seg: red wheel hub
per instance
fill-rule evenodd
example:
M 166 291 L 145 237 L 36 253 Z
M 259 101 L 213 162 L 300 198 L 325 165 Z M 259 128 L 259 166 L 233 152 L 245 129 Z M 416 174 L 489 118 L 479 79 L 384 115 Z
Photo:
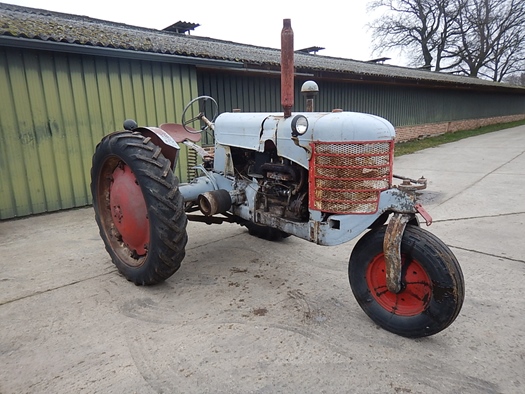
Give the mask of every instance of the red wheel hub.
M 390 292 L 387 287 L 386 280 L 386 268 L 384 256 L 382 253 L 375 257 L 368 267 L 366 274 L 366 278 L 371 294 L 381 307 L 394 314 L 404 316 L 414 316 L 423 312 L 430 302 L 432 291 L 432 284 L 426 272 L 416 260 L 406 261 L 404 256 L 402 283 L 404 288 L 398 293 Z
M 146 255 L 149 239 L 149 221 L 147 213 L 147 207 L 141 190 L 131 169 L 126 165 L 122 163 L 113 171 L 113 181 L 110 186 L 109 193 L 111 214 L 114 225 L 120 234 L 124 243 L 131 251 L 135 251 L 138 256 Z

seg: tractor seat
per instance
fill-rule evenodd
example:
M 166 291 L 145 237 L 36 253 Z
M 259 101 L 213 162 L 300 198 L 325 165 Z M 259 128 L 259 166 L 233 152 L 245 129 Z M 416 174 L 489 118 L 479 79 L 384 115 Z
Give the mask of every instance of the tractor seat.
M 188 140 L 196 143 L 196 142 L 200 141 L 201 137 L 201 133 L 190 133 L 184 129 L 184 128 L 181 124 L 171 123 L 166 123 L 159 126 L 159 127 L 171 136 L 177 143 L 182 142 L 185 140 Z M 195 130 L 189 127 L 188 127 L 188 129 Z

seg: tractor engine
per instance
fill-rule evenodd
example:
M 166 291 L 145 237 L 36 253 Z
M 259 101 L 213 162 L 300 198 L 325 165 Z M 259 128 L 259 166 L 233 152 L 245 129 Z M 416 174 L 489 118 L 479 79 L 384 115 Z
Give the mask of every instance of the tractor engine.
M 381 192 L 390 188 L 392 181 L 392 169 L 395 131 L 392 124 L 374 115 L 335 111 L 322 113 L 314 112 L 292 113 L 289 118 L 269 113 L 222 113 L 215 122 L 216 147 L 214 161 L 214 171 L 232 176 L 243 181 L 235 184 L 234 189 L 244 188 L 248 200 L 248 209 L 237 209 L 232 213 L 258 222 L 260 217 L 269 216 L 295 222 L 307 222 L 314 211 L 324 214 L 374 214 L 378 211 Z
M 300 221 L 308 219 L 308 201 L 307 178 L 307 171 L 286 159 L 282 159 L 278 163 L 268 162 L 261 165 L 259 169 L 262 173 L 262 178 L 258 179 L 260 189 L 256 199 L 256 208 L 283 218 Z
M 295 221 L 308 221 L 308 171 L 304 168 L 288 159 L 278 156 L 275 147 L 271 141 L 267 141 L 265 152 L 248 152 L 242 149 L 232 149 L 237 174 L 244 178 L 255 179 L 259 185 L 255 200 L 255 210 L 269 213 L 274 216 Z

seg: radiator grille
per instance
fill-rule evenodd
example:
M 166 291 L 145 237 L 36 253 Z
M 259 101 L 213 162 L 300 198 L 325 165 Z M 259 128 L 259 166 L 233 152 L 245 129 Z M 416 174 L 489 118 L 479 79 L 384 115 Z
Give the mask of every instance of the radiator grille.
M 316 142 L 312 143 L 312 157 L 310 161 L 309 197 L 309 205 L 311 209 L 332 213 L 347 213 L 360 214 L 375 213 L 378 208 L 379 196 L 380 192 L 389 188 L 392 180 L 392 161 L 394 142 L 390 141 L 374 142 Z

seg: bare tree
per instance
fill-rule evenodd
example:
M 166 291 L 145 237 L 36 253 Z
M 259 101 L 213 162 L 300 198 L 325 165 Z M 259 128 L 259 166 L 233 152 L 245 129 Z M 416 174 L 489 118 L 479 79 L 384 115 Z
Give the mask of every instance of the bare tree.
M 436 62 L 434 70 L 438 72 L 444 70 L 455 68 L 459 65 L 460 61 L 457 57 L 456 54 L 449 51 L 449 46 L 460 40 L 461 35 L 456 22 L 466 5 L 467 0 L 442 0 L 437 2 L 440 9 L 443 21 L 443 27 L 437 38 L 434 38 L 436 55 Z
M 507 75 L 525 70 L 525 1 L 521 0 L 373 0 L 370 4 L 370 9 L 381 8 L 386 12 L 369 26 L 373 29 L 375 49 L 401 48 L 405 50 L 414 64 L 422 61 L 428 68 L 434 61 L 434 71 L 450 69 L 474 77 L 482 76 L 499 82 Z
M 431 67 L 434 60 L 434 67 L 436 71 L 456 66 L 456 64 L 443 65 L 443 60 L 453 57 L 447 51 L 447 44 L 457 39 L 458 30 L 455 21 L 461 10 L 462 0 L 372 0 L 368 6 L 369 10 L 381 9 L 383 13 L 381 17 L 372 22 L 369 26 L 373 31 L 374 51 L 396 48 L 401 48 L 409 55 L 413 64 L 422 63 L 426 67 Z
M 480 75 L 488 77 L 499 82 L 507 75 L 525 70 L 525 2 L 522 0 L 508 0 L 501 2 L 500 6 L 496 8 L 495 16 L 496 22 L 493 37 L 490 44 L 493 48 L 492 56 L 486 64 L 486 70 L 480 70 Z
M 500 82 L 508 75 L 516 74 L 525 70 L 525 35 L 520 32 L 516 32 L 515 37 L 505 37 L 502 41 L 497 43 L 495 47 L 495 55 L 487 64 L 484 70 L 480 70 L 480 75 L 491 79 L 495 81 Z
M 520 73 L 522 74 L 515 73 L 508 76 L 504 78 L 504 82 L 514 85 L 523 86 L 525 86 L 525 72 Z
M 471 76 L 484 76 L 499 82 L 508 73 L 520 70 L 515 66 L 524 60 L 525 30 L 525 2 L 521 0 L 469 0 L 464 8 L 457 21 L 461 34 L 461 42 L 451 52 L 456 54 L 461 61 L 461 71 L 465 74 Z

